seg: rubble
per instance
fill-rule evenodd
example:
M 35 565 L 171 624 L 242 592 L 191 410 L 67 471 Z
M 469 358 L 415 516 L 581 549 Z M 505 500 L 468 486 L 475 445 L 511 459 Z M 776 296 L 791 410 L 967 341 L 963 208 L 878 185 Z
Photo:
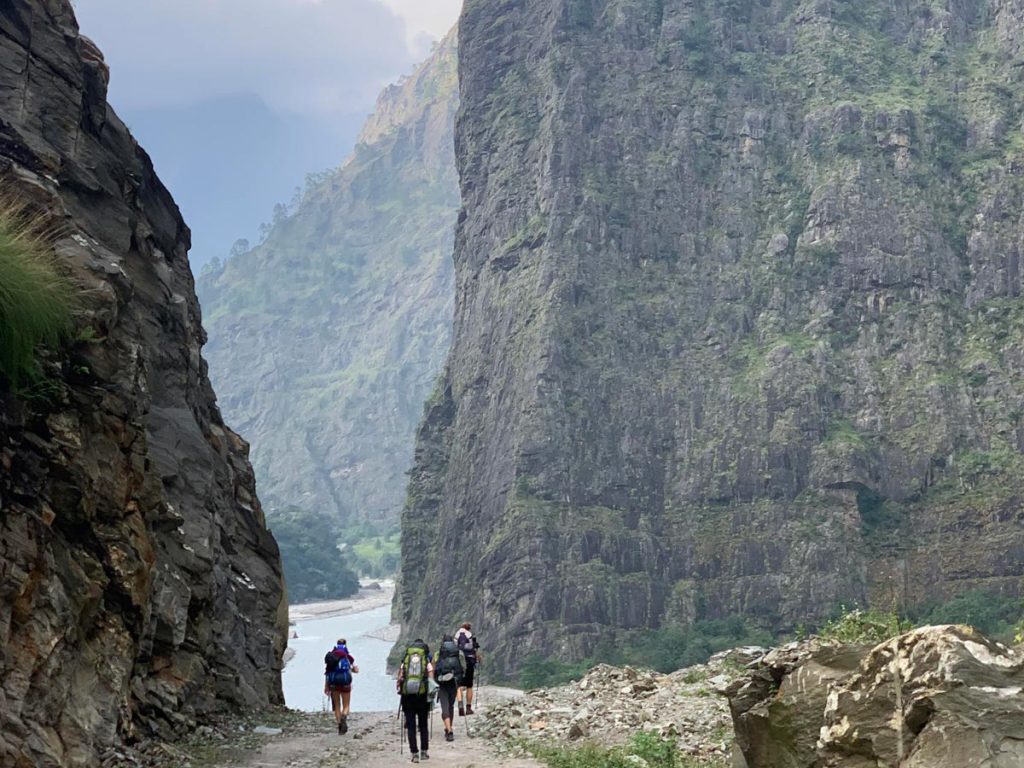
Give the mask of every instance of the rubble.
M 513 743 L 526 739 L 542 739 L 558 743 L 593 742 L 608 746 L 622 744 L 638 731 L 648 731 L 675 740 L 682 753 L 697 758 L 726 758 L 732 754 L 733 732 L 728 704 L 723 695 L 726 688 L 745 671 L 745 666 L 764 657 L 766 649 L 743 648 L 724 652 L 713 657 L 708 663 L 665 674 L 645 669 L 599 665 L 577 681 L 553 688 L 530 691 L 525 695 L 507 702 L 489 706 L 477 734 Z

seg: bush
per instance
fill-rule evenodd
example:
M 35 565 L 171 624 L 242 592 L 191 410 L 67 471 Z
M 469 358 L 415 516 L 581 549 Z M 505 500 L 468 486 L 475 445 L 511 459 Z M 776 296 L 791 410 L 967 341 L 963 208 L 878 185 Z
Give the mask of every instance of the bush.
M 851 644 L 876 645 L 910 630 L 913 626 L 912 622 L 902 619 L 895 612 L 885 613 L 872 609 L 858 609 L 848 610 L 844 607 L 838 617 L 826 623 L 818 635 L 822 639 Z
M 999 640 L 1012 640 L 1016 634 L 1015 625 L 1021 618 L 1024 608 L 1020 599 L 1003 597 L 992 593 L 980 590 L 974 590 L 962 594 L 946 602 L 927 606 L 915 614 L 915 620 L 921 625 L 952 624 L 964 624 L 972 626 L 981 632 Z
M 608 641 L 600 643 L 594 650 L 593 655 L 578 662 L 563 662 L 534 654 L 525 659 L 519 683 L 526 689 L 554 686 L 578 679 L 598 663 L 617 665 L 627 664 L 667 673 L 706 662 L 713 653 L 744 645 L 769 645 L 774 641 L 770 633 L 752 628 L 740 617 L 734 616 L 729 618 L 699 621 L 689 627 L 671 626 L 632 635 L 624 644 L 617 646 Z
M 705 663 L 711 655 L 720 651 L 743 645 L 769 645 L 774 641 L 770 633 L 750 627 L 742 617 L 735 616 L 727 618 L 699 621 L 689 627 L 667 627 L 645 633 L 624 648 L 619 661 L 636 666 L 648 667 L 664 673 L 699 664 Z
M 56 346 L 69 328 L 74 294 L 70 283 L 58 269 L 46 236 L 22 211 L 9 205 L 0 209 L 0 373 L 13 387 L 36 372 L 36 352 L 41 345 Z
M 525 659 L 520 675 L 520 686 L 526 690 L 559 685 L 579 679 L 588 671 L 599 662 L 589 658 L 573 663 L 565 662 L 553 659 L 547 659 L 534 652 Z

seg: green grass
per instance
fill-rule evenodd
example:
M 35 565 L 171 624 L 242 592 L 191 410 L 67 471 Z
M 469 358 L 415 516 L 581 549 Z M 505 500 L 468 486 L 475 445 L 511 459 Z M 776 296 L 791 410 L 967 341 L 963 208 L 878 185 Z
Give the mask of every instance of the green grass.
M 46 236 L 22 211 L 8 205 L 0 209 L 0 373 L 13 387 L 33 376 L 36 370 L 36 353 L 41 346 L 56 346 L 69 328 L 74 295 L 71 285 L 58 269 Z
M 528 742 L 523 746 L 537 759 L 551 768 L 635 768 L 639 765 L 645 765 L 651 768 L 725 768 L 729 763 L 724 759 L 698 759 L 683 755 L 672 741 L 650 732 L 635 733 L 626 745 L 609 749 L 593 744 L 576 747 L 558 746 L 546 743 Z

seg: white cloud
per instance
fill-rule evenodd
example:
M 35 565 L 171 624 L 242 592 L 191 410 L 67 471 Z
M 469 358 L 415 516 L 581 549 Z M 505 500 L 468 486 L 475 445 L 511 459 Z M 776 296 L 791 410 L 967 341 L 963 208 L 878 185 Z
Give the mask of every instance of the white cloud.
M 404 20 L 407 30 L 407 38 L 411 47 L 422 50 L 424 40 L 432 41 L 440 39 L 456 24 L 463 0 L 382 0 L 387 6 Z
M 189 104 L 228 94 L 252 93 L 278 111 L 319 115 L 367 110 L 382 87 L 408 71 L 422 54 L 409 45 L 411 29 L 441 34 L 454 22 L 457 0 L 386 0 L 388 7 L 377 0 L 76 0 L 76 10 L 83 33 L 93 38 L 104 52 L 112 70 L 111 92 L 116 102 L 130 109 Z

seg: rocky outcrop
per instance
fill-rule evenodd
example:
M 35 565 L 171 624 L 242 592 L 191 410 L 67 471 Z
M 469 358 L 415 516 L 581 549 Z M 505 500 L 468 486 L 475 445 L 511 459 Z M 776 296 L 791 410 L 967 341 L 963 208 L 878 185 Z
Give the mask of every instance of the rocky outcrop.
M 603 641 L 627 642 L 633 630 L 740 613 L 775 631 L 822 621 L 839 603 L 913 607 L 970 589 L 1017 596 L 1024 586 L 1024 511 L 1017 479 L 1024 468 L 1024 308 L 1019 261 L 1021 136 L 1020 5 L 999 1 L 922 7 L 914 2 L 722 2 L 618 0 L 478 0 L 465 6 L 460 26 L 461 109 L 455 137 L 464 205 L 456 235 L 456 310 L 452 353 L 421 428 L 404 522 L 401 623 L 434 635 L 469 617 L 508 673 L 533 651 L 569 659 L 585 658 Z
M 367 523 L 381 531 L 397 528 L 417 423 L 450 345 L 453 296 L 451 250 L 459 199 L 452 139 L 458 96 L 454 32 L 414 74 L 386 90 L 364 128 L 354 154 L 339 168 L 314 181 L 291 212 L 280 214 L 262 243 L 202 276 L 198 286 L 210 339 L 206 352 L 225 415 L 253 444 L 253 459 L 264 503 L 272 513 L 292 505 L 329 514 L 345 526 Z
M 75 335 L 64 350 L 46 357 L 39 380 L 15 393 L 0 382 L 0 765 L 26 767 L 97 765 L 101 753 L 118 741 L 180 733 L 198 718 L 225 707 L 258 707 L 282 702 L 279 674 L 286 630 L 286 606 L 276 543 L 265 527 L 245 444 L 221 420 L 200 351 L 204 338 L 187 258 L 189 232 L 147 157 L 105 101 L 109 72 L 98 49 L 80 34 L 68 0 L 10 0 L 0 6 L 0 177 L 5 196 L 14 197 L 54 233 L 55 254 L 79 293 Z
M 797 645 L 768 654 L 747 679 L 733 684 L 728 690 L 738 743 L 750 768 L 860 768 L 868 765 L 883 768 L 966 768 L 977 766 L 1018 766 L 1024 763 L 1024 657 L 1018 652 L 991 641 L 966 626 L 921 627 L 870 649 L 819 644 Z M 851 658 L 860 662 L 850 670 Z

